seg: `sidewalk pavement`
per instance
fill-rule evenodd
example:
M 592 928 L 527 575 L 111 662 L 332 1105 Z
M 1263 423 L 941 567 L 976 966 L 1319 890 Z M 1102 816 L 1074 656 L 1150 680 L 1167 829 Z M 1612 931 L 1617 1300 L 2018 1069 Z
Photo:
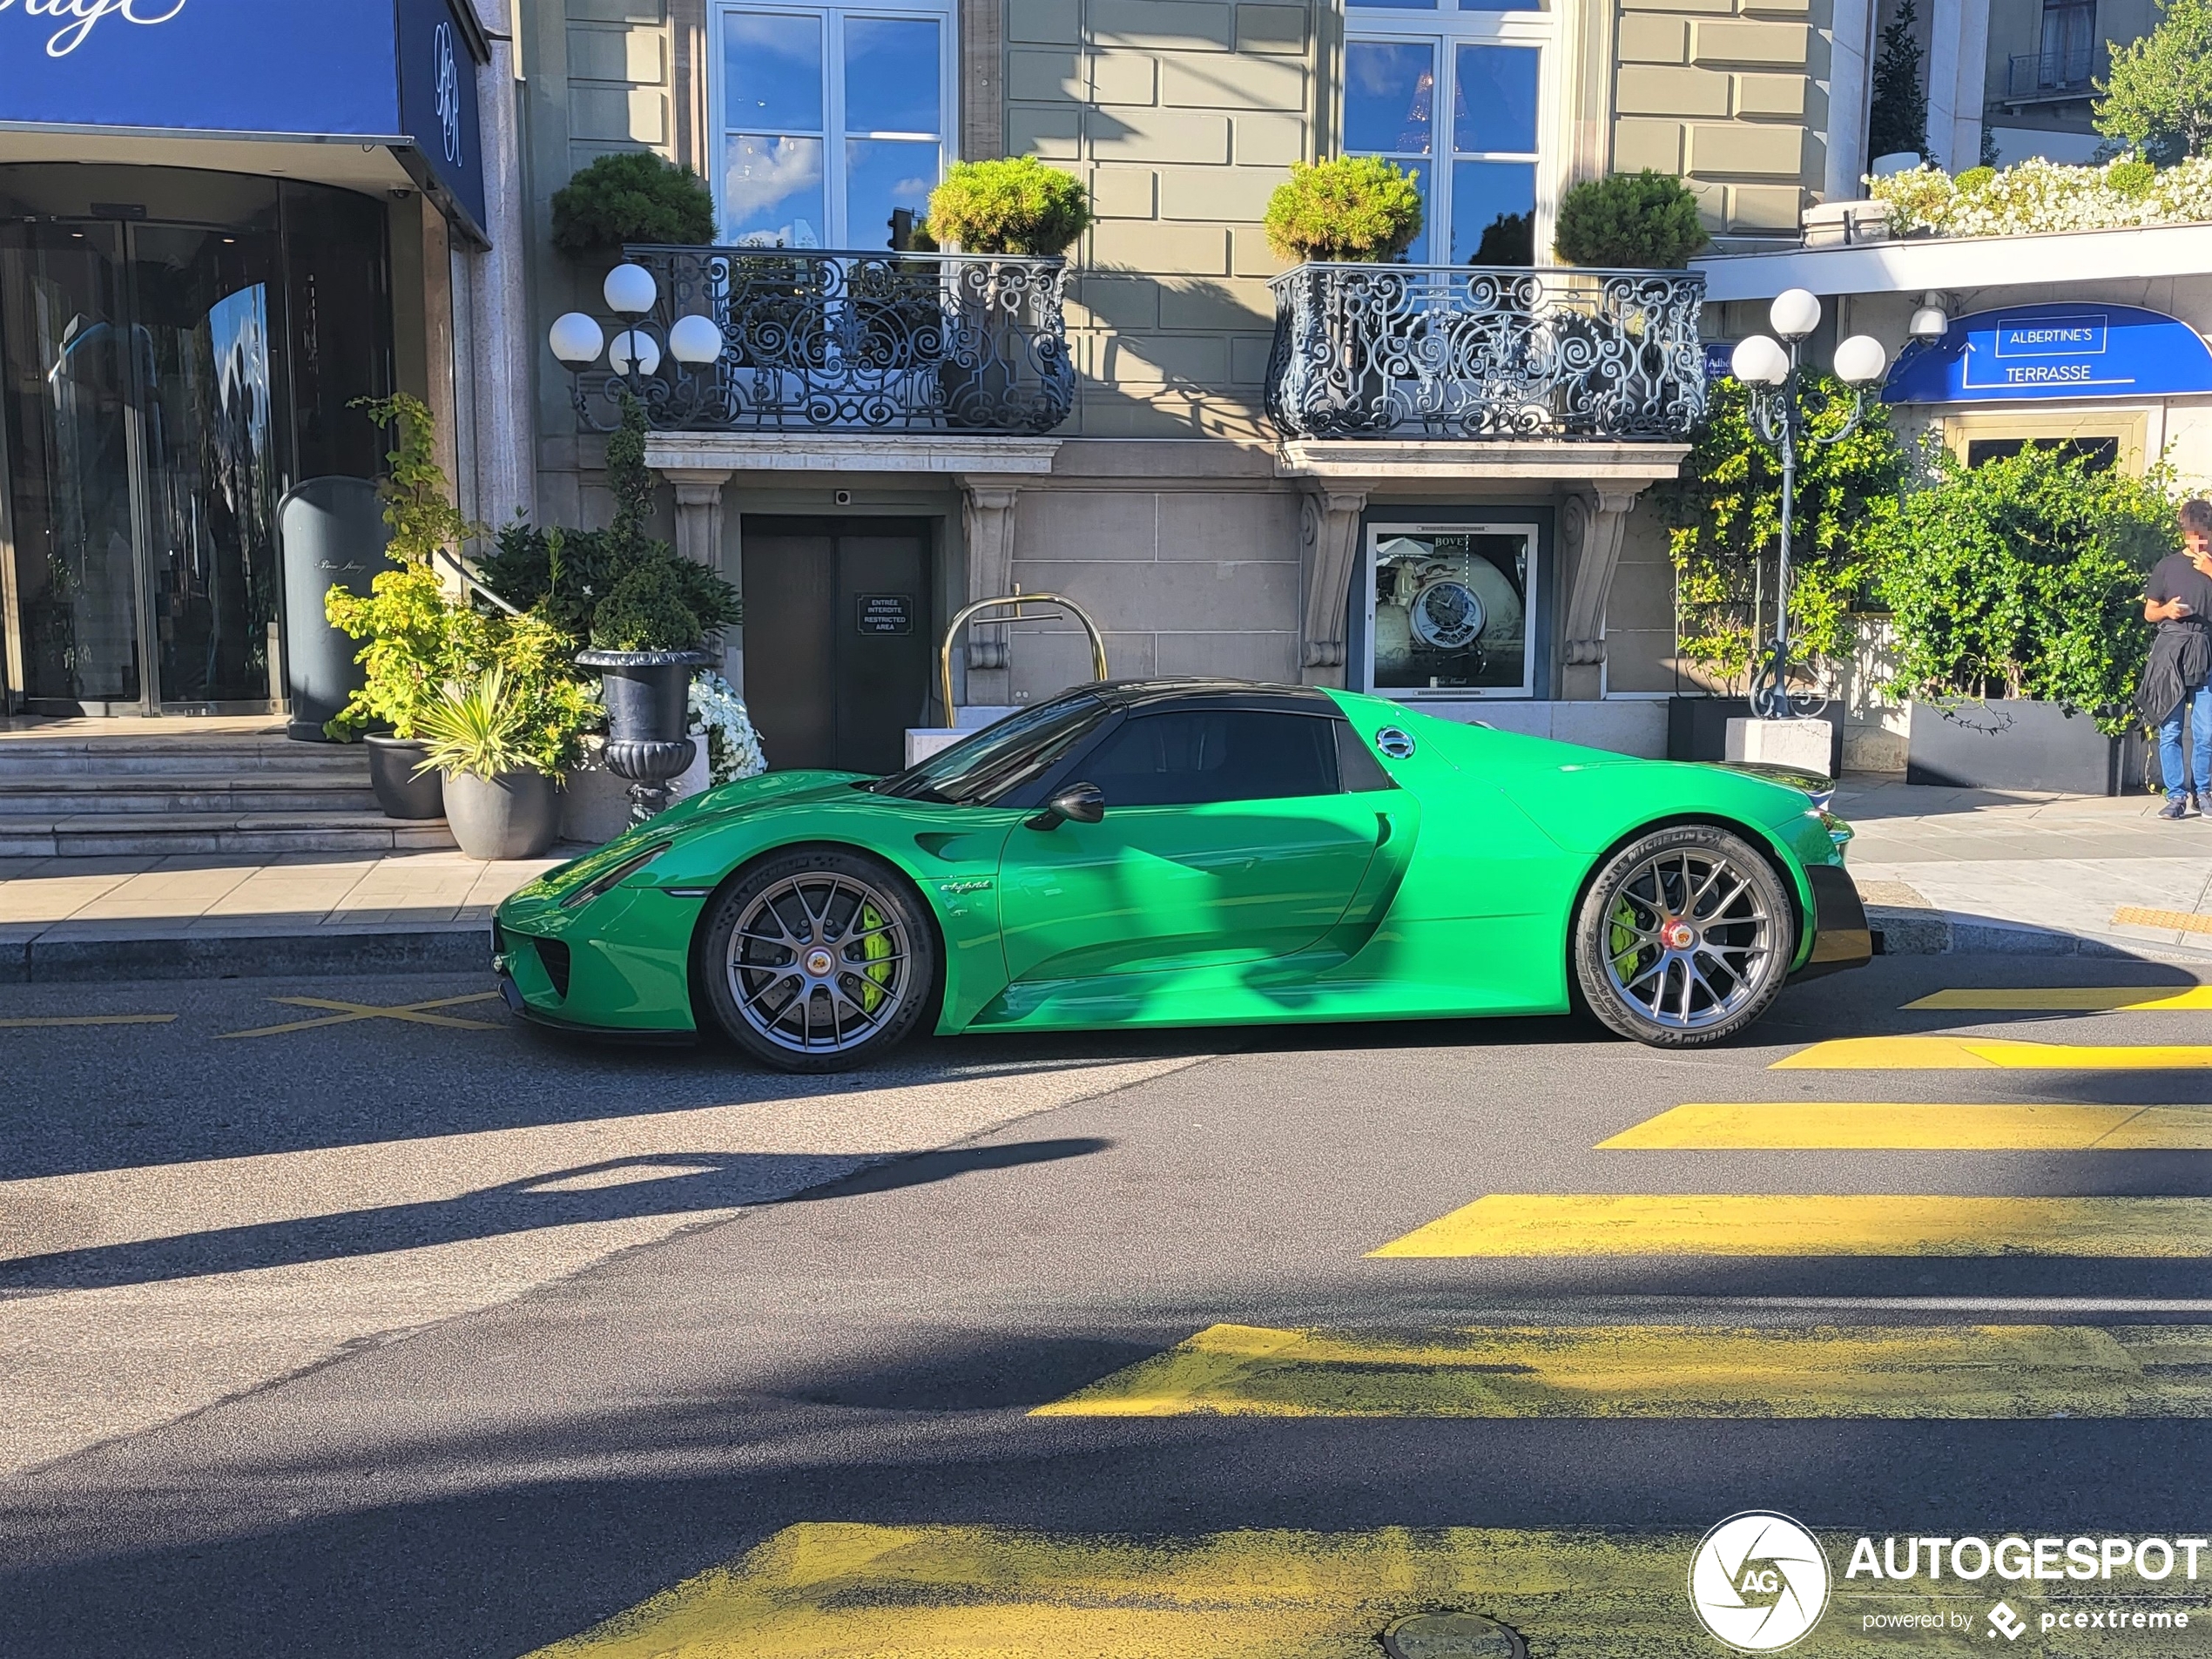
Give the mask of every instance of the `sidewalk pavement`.
M 0 983 L 389 971 L 475 971 L 488 959 L 489 914 L 499 901 L 559 859 L 480 865 L 451 850 L 408 853 L 0 860 Z M 2212 819 L 2157 819 L 2158 796 L 2107 798 L 1939 788 L 1847 777 L 1834 806 L 1857 829 L 1849 860 L 1885 949 L 1901 954 L 1970 950 L 2133 955 L 2180 961 L 2212 961 Z
M 1833 806 L 1856 830 L 1848 860 L 1885 949 L 1903 954 L 1964 949 L 2124 955 L 2193 961 L 2212 960 L 2212 819 L 2160 819 L 2161 795 L 2141 794 L 2111 798 L 1941 788 L 1846 777 Z
M 477 970 L 489 962 L 489 922 L 497 903 L 562 858 L 482 864 L 452 850 L 417 852 L 0 859 L 0 982 L 239 976 L 266 974 Z

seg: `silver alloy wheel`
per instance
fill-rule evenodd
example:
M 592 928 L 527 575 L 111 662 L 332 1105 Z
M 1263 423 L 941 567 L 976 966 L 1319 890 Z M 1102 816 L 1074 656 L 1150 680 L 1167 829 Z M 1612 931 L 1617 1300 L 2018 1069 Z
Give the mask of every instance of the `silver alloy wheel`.
M 1642 862 L 1616 887 L 1604 921 L 1605 967 L 1616 992 L 1639 1015 L 1664 1028 L 1700 1031 L 1724 1022 L 1759 994 L 1774 947 L 1776 928 L 1752 874 L 1725 856 L 1696 848 L 1671 848 Z
M 725 971 L 732 1002 L 745 1022 L 765 1041 L 791 1052 L 819 1055 L 846 1052 L 890 1025 L 904 1006 L 913 985 L 911 941 L 897 906 L 864 881 L 829 872 L 807 872 L 777 881 L 752 899 L 731 936 Z

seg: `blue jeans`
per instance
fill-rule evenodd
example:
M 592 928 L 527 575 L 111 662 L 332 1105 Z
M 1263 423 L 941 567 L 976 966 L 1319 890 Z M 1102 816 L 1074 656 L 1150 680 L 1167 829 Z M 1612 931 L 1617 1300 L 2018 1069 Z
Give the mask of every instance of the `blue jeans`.
M 2180 783 L 2184 769 L 2182 735 L 2185 713 L 2190 726 L 2194 779 L 2190 789 L 2200 796 L 2212 794 L 2212 684 L 2186 693 L 2160 725 L 2158 732 L 2161 773 L 2168 799 L 2188 793 Z

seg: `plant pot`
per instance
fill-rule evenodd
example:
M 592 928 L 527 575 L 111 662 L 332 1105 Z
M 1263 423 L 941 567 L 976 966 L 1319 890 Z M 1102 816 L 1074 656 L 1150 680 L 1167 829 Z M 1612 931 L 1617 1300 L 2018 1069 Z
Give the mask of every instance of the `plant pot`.
M 534 771 L 517 770 L 487 779 L 468 773 L 450 773 L 443 780 L 447 819 L 463 854 L 485 862 L 540 856 L 555 843 L 560 823 L 560 798 L 553 779 Z
M 605 751 L 607 769 L 632 783 L 633 821 L 642 823 L 669 803 L 668 782 L 688 770 L 697 746 L 688 734 L 688 688 L 692 672 L 713 661 L 705 651 L 624 651 L 589 650 L 577 656 L 578 665 L 600 671 L 609 728 Z
M 2086 713 L 2068 717 L 2057 704 L 2026 698 L 2000 698 L 1940 706 L 1916 701 L 1911 705 L 1906 782 L 1979 789 L 2015 789 L 2113 796 L 2141 786 L 2147 766 L 2141 740 L 2107 738 Z M 2148 765 L 2155 772 L 2155 744 Z
M 446 815 L 442 775 L 434 769 L 418 774 L 416 769 L 427 756 L 427 745 L 421 741 L 370 735 L 366 739 L 371 784 L 379 805 L 388 817 L 405 820 L 435 819 Z

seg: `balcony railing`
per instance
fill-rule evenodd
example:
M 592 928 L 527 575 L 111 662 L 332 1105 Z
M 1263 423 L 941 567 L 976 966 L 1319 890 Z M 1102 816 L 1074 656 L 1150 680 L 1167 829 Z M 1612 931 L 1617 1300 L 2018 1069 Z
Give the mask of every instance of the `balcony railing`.
M 2007 97 L 2017 99 L 2086 93 L 2091 90 L 2094 47 L 2085 46 L 2070 51 L 2011 55 L 2008 60 Z
M 668 326 L 691 314 L 711 318 L 722 334 L 723 352 L 715 363 L 694 368 L 664 358 L 643 388 L 649 421 L 658 429 L 782 432 L 840 430 L 1033 435 L 1049 432 L 1069 415 L 1076 383 L 1062 314 L 1066 262 L 1059 259 L 780 248 L 631 246 L 627 256 L 653 273 L 660 299 L 647 328 L 666 341 Z
M 1704 280 L 1694 273 L 1325 264 L 1306 264 L 1275 278 L 1276 328 L 1267 386 L 1269 411 L 1284 435 L 1318 438 L 1540 438 L 1683 440 L 1705 408 L 1703 353 L 1697 335 Z

